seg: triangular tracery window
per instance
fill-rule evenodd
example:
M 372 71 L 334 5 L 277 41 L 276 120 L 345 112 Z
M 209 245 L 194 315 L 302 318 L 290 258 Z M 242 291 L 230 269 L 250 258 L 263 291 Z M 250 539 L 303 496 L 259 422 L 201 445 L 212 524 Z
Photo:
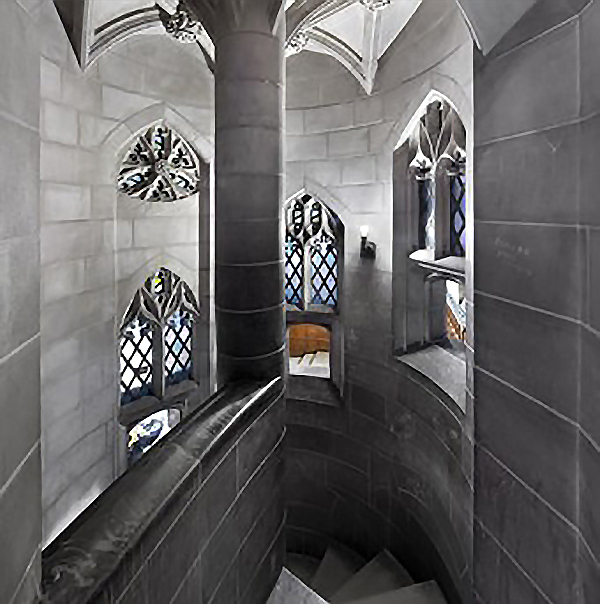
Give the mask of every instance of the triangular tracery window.
M 287 304 L 300 309 L 324 307 L 336 309 L 338 304 L 339 292 L 338 274 L 339 270 L 340 232 L 339 219 L 321 202 L 308 194 L 304 194 L 289 201 L 285 208 L 286 231 L 285 250 L 285 295 Z
M 176 132 L 163 122 L 150 127 L 134 141 L 124 158 L 118 175 L 117 184 L 119 192 L 145 201 L 158 202 L 171 202 L 188 197 L 198 192 L 200 179 L 200 171 L 199 158 L 191 146 Z
M 165 388 L 192 378 L 194 324 L 200 315 L 194 295 L 189 286 L 178 276 L 164 267 L 151 276 L 136 293 L 125 315 L 121 329 L 120 359 L 121 373 L 121 403 L 125 404 L 150 394 L 162 399 Z

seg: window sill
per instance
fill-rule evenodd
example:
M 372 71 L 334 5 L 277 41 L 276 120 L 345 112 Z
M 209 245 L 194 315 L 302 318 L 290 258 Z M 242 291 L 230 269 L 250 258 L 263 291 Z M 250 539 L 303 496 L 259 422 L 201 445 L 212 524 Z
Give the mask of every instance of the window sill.
M 325 326 L 334 324 L 338 320 L 338 316 L 332 309 L 324 310 L 318 310 L 312 309 L 304 310 L 300 310 L 288 307 L 286 311 L 286 320 L 288 324 L 305 324 L 305 323 Z
M 153 396 L 146 396 L 120 407 L 119 414 L 119 423 L 124 426 L 129 426 L 138 422 L 160 410 L 180 405 L 196 391 L 198 385 L 195 381 L 189 380 L 185 380 L 177 384 L 166 387 L 165 397 L 161 398 Z
M 435 259 L 433 250 L 418 250 L 409 255 L 409 259 L 415 263 L 420 267 L 428 271 L 438 273 L 451 279 L 458 279 L 464 283 L 465 277 L 465 269 L 466 261 L 464 257 L 452 256 L 448 256 L 443 258 Z
M 336 407 L 341 407 L 341 397 L 337 388 L 330 379 L 310 376 L 292 375 L 288 375 L 287 382 L 287 398 L 292 399 L 297 401 L 308 402 Z
M 417 352 L 396 356 L 397 360 L 432 382 L 448 396 L 459 408 L 462 414 L 466 414 L 466 364 L 464 360 L 437 345 L 433 345 Z

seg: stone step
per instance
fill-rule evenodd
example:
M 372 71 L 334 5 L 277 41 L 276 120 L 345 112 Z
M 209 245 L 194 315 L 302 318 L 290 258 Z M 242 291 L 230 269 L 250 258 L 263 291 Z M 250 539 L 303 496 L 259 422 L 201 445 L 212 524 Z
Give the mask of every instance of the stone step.
M 268 600 L 267 604 L 327 604 L 327 602 L 290 572 L 287 568 L 283 568 L 278 580 Z
M 404 568 L 388 551 L 383 550 L 339 589 L 330 599 L 331 604 L 342 604 L 384 593 L 398 590 L 414 584 L 413 580 Z
M 315 591 L 327 600 L 365 564 L 365 560 L 352 551 L 340 546 L 330 546 L 327 551 L 310 585 L 314 591 Z
M 321 560 L 307 555 L 287 552 L 285 562 L 285 567 L 305 584 L 309 587 L 312 583 L 312 580 L 320 564 Z
M 390 592 L 373 596 L 366 598 L 353 601 L 351 604 L 447 604 L 445 599 L 435 580 L 428 582 L 414 585 Z

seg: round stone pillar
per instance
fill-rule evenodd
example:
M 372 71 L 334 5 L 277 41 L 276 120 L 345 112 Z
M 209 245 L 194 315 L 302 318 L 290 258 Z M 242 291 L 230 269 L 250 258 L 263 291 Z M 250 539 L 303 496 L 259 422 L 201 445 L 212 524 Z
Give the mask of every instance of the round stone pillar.
M 281 213 L 283 188 L 283 110 L 284 102 L 283 21 L 275 33 L 269 25 L 269 16 L 263 7 L 264 16 L 260 14 L 260 6 L 266 2 L 254 2 L 257 14 L 245 15 L 242 23 L 220 32 L 216 40 L 215 81 L 216 128 L 215 136 L 216 158 L 216 284 L 215 297 L 217 330 L 218 380 L 220 385 L 237 380 L 264 380 L 283 374 L 285 335 Z

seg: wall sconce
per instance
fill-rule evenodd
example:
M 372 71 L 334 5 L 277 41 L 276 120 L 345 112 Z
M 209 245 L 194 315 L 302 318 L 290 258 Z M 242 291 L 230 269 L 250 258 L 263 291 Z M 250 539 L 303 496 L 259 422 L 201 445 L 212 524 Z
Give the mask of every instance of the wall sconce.
M 361 240 L 360 257 L 366 259 L 374 260 L 376 257 L 376 251 L 377 247 L 376 244 L 368 240 L 369 226 L 361 226 L 360 231 L 361 236 Z

